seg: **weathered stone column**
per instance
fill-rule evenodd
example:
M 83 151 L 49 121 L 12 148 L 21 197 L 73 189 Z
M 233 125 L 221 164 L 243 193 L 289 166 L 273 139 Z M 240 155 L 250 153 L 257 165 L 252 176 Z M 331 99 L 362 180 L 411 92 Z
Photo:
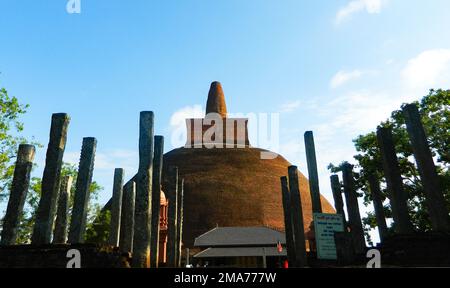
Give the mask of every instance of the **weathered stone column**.
M 151 213 L 152 181 L 152 173 L 154 146 L 154 116 L 153 112 L 141 112 L 140 117 L 139 157 L 139 168 L 137 176 L 136 187 L 135 220 L 133 246 L 133 259 L 132 263 L 134 268 L 148 268 L 150 265 L 150 243 Z
M 164 136 L 155 136 L 155 142 L 153 164 L 153 173 L 152 182 L 153 180 L 152 188 L 152 206 L 151 239 L 150 250 L 151 248 L 150 257 L 150 267 L 157 268 L 159 263 L 159 245 L 160 223 L 161 180 L 162 174 L 163 163 L 164 145 Z
M 331 185 L 335 206 L 334 204 L 337 214 L 341 214 L 343 218 L 345 225 L 346 219 L 346 218 L 344 210 L 344 205 L 342 195 L 341 183 L 340 183 L 338 175 L 332 175 L 330 178 Z
M 354 250 L 354 246 L 351 233 L 345 231 L 343 232 L 334 232 L 334 236 L 335 244 L 336 248 L 337 260 L 338 265 L 355 265 L 356 255 Z
M 50 134 L 50 138 L 47 150 L 46 161 L 42 181 L 41 191 L 42 195 L 40 199 L 38 208 L 36 212 L 36 218 L 32 238 L 32 244 L 37 245 L 50 243 L 55 215 L 59 189 L 60 183 L 60 176 L 64 151 L 65 149 L 67 137 L 67 131 L 70 120 L 68 115 L 62 113 L 60 114 L 53 114 Z
M 117 247 L 119 245 L 120 227 L 122 208 L 123 191 L 124 177 L 124 169 L 116 168 L 114 173 L 113 194 L 112 199 L 110 227 L 109 240 L 109 245 Z
M 304 135 L 305 146 L 306 150 L 307 161 L 309 182 L 313 213 L 322 213 L 322 208 L 320 196 L 319 181 L 317 166 L 315 147 L 313 132 L 308 130 Z
M 351 231 L 352 239 L 356 255 L 357 254 L 364 254 L 366 248 L 364 234 L 361 219 L 360 213 L 359 209 L 358 198 L 355 188 L 353 174 L 353 168 L 351 164 L 347 163 L 342 166 L 343 178 L 344 190 L 348 215 L 348 223 Z
M 135 196 L 136 186 L 135 181 L 131 180 L 125 184 L 123 188 L 122 212 L 121 215 L 120 239 L 119 243 L 120 251 L 125 252 L 133 252 L 133 244 L 134 226 L 135 204 Z
M 178 167 L 169 167 L 169 179 L 167 191 L 166 196 L 168 200 L 168 232 L 167 255 L 167 266 L 174 268 L 176 267 L 176 251 L 177 247 L 176 243 L 177 235 L 177 214 L 178 206 L 177 208 L 178 196 Z
M 179 182 L 178 188 L 177 207 L 177 238 L 176 242 L 177 248 L 176 250 L 177 256 L 176 255 L 177 261 L 177 267 L 181 267 L 181 258 L 183 234 L 183 216 L 184 210 L 183 212 L 184 198 L 184 179 L 180 179 Z
M 296 259 L 294 267 L 303 267 L 307 266 L 306 249 L 305 237 L 304 228 L 302 208 L 301 199 L 298 180 L 299 179 L 298 170 L 296 166 L 290 166 L 288 169 L 289 180 L 290 200 L 292 215 L 293 228 L 294 234 L 295 251 Z
M 88 208 L 90 193 L 90 189 L 92 181 L 97 141 L 95 138 L 89 137 L 83 139 L 83 141 L 76 185 L 73 208 L 68 239 L 68 242 L 72 244 L 77 243 L 84 243 Z
M 1 241 L 0 245 L 13 245 L 16 243 L 18 227 L 23 210 L 30 183 L 30 175 L 35 154 L 35 146 L 23 144 L 19 146 L 12 184 L 6 213 L 3 219 L 3 227 Z
M 413 232 L 413 228 L 408 211 L 407 200 L 408 200 L 408 196 L 403 188 L 403 182 L 400 170 L 393 140 L 392 132 L 390 128 L 377 128 L 377 138 L 382 157 L 384 175 L 386 179 L 388 193 L 389 193 L 396 233 L 403 234 L 409 234 Z
M 282 191 L 282 199 L 284 215 L 285 232 L 286 238 L 286 244 L 288 260 L 289 265 L 294 266 L 296 261 L 295 248 L 295 244 L 293 231 L 292 214 L 290 200 L 290 193 L 288 185 L 288 180 L 285 176 L 280 178 Z
M 63 177 L 61 182 L 58 203 L 57 212 L 57 216 L 55 222 L 53 241 L 54 244 L 65 244 L 67 240 L 68 228 L 68 218 L 70 197 L 73 180 L 74 179 L 70 176 Z
M 442 187 L 440 182 L 428 143 L 427 136 L 423 127 L 417 106 L 413 104 L 410 104 L 403 107 L 403 112 L 409 136 L 420 175 L 426 198 L 426 203 L 428 207 L 428 211 L 433 230 L 438 231 L 450 231 L 450 223 L 449 212 L 447 209 Z
M 372 196 L 375 213 L 381 243 L 383 243 L 388 235 L 388 230 L 386 222 L 386 219 L 384 211 L 383 201 L 380 188 L 380 184 L 378 180 L 373 173 L 367 173 L 370 190 Z

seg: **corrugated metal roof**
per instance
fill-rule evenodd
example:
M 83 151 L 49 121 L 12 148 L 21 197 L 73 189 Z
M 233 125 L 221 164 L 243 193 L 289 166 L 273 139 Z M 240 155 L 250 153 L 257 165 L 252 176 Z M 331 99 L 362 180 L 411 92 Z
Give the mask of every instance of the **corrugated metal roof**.
M 278 242 L 285 244 L 286 242 L 284 233 L 265 227 L 217 227 L 196 238 L 194 245 L 196 247 L 212 247 L 235 246 L 273 246 L 275 247 Z
M 228 248 L 209 248 L 194 255 L 194 258 L 208 258 L 231 257 L 263 257 L 264 255 L 269 257 L 278 256 L 286 256 L 286 248 L 281 253 L 277 251 L 277 247 L 230 247 Z

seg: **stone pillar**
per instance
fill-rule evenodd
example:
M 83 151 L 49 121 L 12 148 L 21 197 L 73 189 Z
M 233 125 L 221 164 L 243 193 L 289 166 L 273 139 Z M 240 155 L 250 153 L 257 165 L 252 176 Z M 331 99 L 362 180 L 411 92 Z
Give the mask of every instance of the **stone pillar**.
M 88 208 L 90 193 L 90 189 L 92 181 L 97 140 L 94 138 L 89 137 L 83 139 L 83 141 L 76 185 L 74 201 L 68 239 L 69 243 L 73 244 L 78 243 L 84 243 Z
M 334 232 L 334 237 L 336 249 L 337 258 L 337 264 L 342 266 L 343 265 L 354 265 L 356 260 L 356 254 L 355 256 L 354 246 L 351 233 L 350 233 L 346 231 L 342 232 Z
M 298 170 L 296 166 L 290 166 L 288 169 L 289 180 L 290 200 L 292 214 L 293 230 L 294 234 L 295 252 L 296 257 L 295 266 L 299 268 L 307 266 L 306 249 L 305 236 L 304 229 L 302 208 L 300 192 L 298 183 L 299 179 Z
M 355 253 L 359 255 L 365 253 L 366 246 L 359 208 L 358 197 L 355 188 L 353 174 L 353 168 L 351 164 L 347 163 L 342 166 L 344 190 L 348 215 L 348 223 L 351 231 L 350 231 L 352 238 Z
M 430 149 L 428 145 L 427 136 L 423 127 L 417 106 L 413 104 L 411 104 L 404 106 L 403 111 L 409 136 L 420 175 L 426 198 L 426 205 L 427 205 L 433 230 L 438 231 L 450 231 L 450 223 L 449 212 L 447 209 L 442 187 L 439 179 Z
M 322 208 L 320 196 L 319 181 L 317 166 L 315 147 L 313 132 L 308 130 L 304 135 L 305 144 L 308 170 L 309 184 L 311 196 L 312 206 L 313 213 L 322 213 Z
M 61 182 L 58 202 L 57 211 L 57 215 L 55 223 L 54 233 L 53 240 L 53 244 L 65 244 L 67 240 L 68 228 L 68 216 L 69 211 L 71 190 L 73 179 L 70 175 L 63 177 Z
M 378 180 L 373 173 L 368 173 L 367 176 L 369 184 L 370 191 L 372 196 L 375 213 L 381 243 L 384 243 L 384 241 L 388 235 L 388 230 L 386 222 L 386 219 L 384 211 L 383 200 L 380 188 L 380 184 Z
M 114 173 L 113 194 L 112 199 L 110 227 L 109 240 L 109 245 L 117 247 L 119 245 L 120 227 L 122 208 L 123 189 L 124 179 L 124 169 L 116 168 Z
M 135 181 L 131 180 L 125 184 L 123 188 L 122 211 L 121 217 L 120 238 L 119 244 L 120 250 L 125 253 L 129 252 L 133 252 L 133 244 L 134 226 L 135 204 L 135 196 L 136 186 Z
M 191 266 L 190 261 L 190 249 L 188 248 L 185 249 L 186 257 L 186 266 L 187 268 L 190 264 Z
M 152 181 L 152 173 L 154 146 L 154 116 L 153 112 L 141 112 L 140 117 L 139 157 L 139 168 L 137 176 L 136 187 L 135 220 L 133 246 L 133 268 L 148 268 L 150 265 L 150 243 L 151 213 Z
M 396 233 L 401 234 L 408 234 L 412 233 L 414 229 L 409 216 L 407 203 L 408 197 L 403 188 L 403 182 L 401 174 L 395 149 L 395 145 L 393 141 L 392 132 L 390 128 L 377 128 L 377 137 L 378 143 L 381 153 L 383 165 L 384 175 L 386 179 L 388 193 L 389 193 Z
M 180 179 L 179 182 L 178 188 L 177 207 L 177 238 L 176 243 L 177 247 L 176 251 L 177 255 L 177 267 L 181 267 L 181 261 L 183 233 L 183 216 L 184 210 L 183 212 L 184 198 L 184 179 Z
M 177 235 L 177 213 L 178 207 L 177 203 L 178 195 L 178 167 L 169 167 L 169 179 L 167 191 L 166 196 L 168 200 L 168 232 L 167 255 L 167 266 L 174 268 L 176 267 L 176 251 L 177 247 L 176 243 Z
M 340 183 L 338 175 L 332 175 L 330 178 L 331 185 L 335 206 L 334 204 L 337 214 L 341 214 L 343 218 L 345 225 L 346 220 L 346 216 L 344 210 L 344 205 L 342 195 L 341 183 Z
M 159 263 L 159 245 L 160 223 L 160 212 L 161 190 L 161 183 L 163 163 L 164 145 L 164 136 L 155 136 L 154 158 L 153 161 L 153 173 L 152 182 L 153 180 L 152 188 L 152 217 L 151 228 L 150 263 L 150 267 L 157 268 Z
M 288 263 L 293 266 L 296 261 L 295 248 L 295 243 L 294 239 L 293 228 L 290 199 L 290 193 L 288 185 L 288 180 L 285 176 L 280 178 L 282 191 L 282 199 L 284 215 L 285 232 L 286 238 L 286 245 L 287 249 Z
M 30 175 L 35 154 L 35 146 L 23 144 L 19 146 L 12 184 L 6 213 L 3 219 L 2 235 L 0 245 L 14 245 L 16 242 L 18 225 L 19 225 L 30 183 Z
M 36 214 L 36 218 L 31 242 L 35 245 L 48 244 L 51 242 L 51 237 L 55 215 L 59 189 L 60 183 L 60 176 L 64 151 L 65 149 L 67 137 L 67 131 L 70 120 L 68 115 L 62 113 L 60 114 L 53 114 L 50 134 L 50 138 L 47 150 L 46 158 L 46 162 L 43 175 L 41 189 L 41 196 Z

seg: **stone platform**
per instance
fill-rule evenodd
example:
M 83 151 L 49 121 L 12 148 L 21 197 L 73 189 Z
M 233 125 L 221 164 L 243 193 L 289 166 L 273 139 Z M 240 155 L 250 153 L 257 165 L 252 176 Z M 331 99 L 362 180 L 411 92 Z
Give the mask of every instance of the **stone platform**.
M 442 233 L 430 232 L 428 233 L 417 233 L 410 235 L 395 235 L 387 238 L 381 247 L 382 263 L 402 267 L 450 267 L 450 233 Z
M 0 268 L 66 268 L 68 263 L 72 257 L 67 257 L 67 252 L 72 249 L 77 249 L 80 253 L 81 268 L 125 268 L 129 267 L 129 258 L 115 247 L 109 246 L 102 246 L 87 244 L 81 244 L 77 245 L 42 245 L 37 246 L 33 245 L 0 246 Z

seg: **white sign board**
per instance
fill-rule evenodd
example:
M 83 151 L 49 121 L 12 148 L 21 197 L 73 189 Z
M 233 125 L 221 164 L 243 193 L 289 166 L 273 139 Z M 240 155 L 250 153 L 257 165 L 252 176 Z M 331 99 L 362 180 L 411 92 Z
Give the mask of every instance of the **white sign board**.
M 317 259 L 337 260 L 337 255 L 334 237 L 334 232 L 344 232 L 344 228 L 343 219 L 342 215 L 338 214 L 332 214 L 314 213 L 314 224 L 316 241 L 317 253 Z

